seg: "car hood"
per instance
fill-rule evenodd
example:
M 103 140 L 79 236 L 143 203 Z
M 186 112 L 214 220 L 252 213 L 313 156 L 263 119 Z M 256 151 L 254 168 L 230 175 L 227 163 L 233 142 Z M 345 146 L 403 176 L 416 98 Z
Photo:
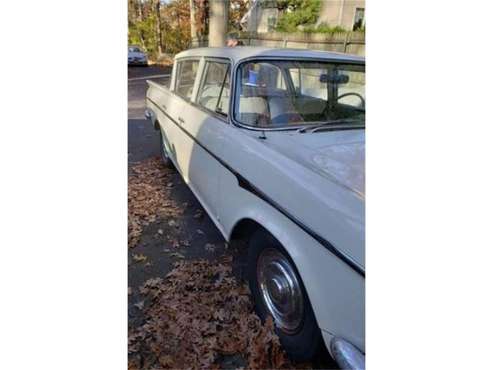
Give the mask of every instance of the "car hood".
M 304 166 L 358 194 L 361 198 L 365 198 L 365 132 L 363 128 L 356 130 L 326 131 L 320 131 L 313 133 L 304 133 L 281 131 L 275 131 L 269 132 L 265 141 L 266 145 Z

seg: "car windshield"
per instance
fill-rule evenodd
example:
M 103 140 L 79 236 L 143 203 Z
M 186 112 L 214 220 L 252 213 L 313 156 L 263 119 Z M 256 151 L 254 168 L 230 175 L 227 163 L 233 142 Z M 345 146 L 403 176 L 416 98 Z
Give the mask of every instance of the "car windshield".
M 359 127 L 365 123 L 365 64 L 349 64 L 328 62 L 278 61 L 250 61 L 240 65 L 237 76 L 234 118 L 242 124 L 263 128 L 285 128 L 312 125 L 348 125 L 357 123 Z
M 141 51 L 139 48 L 135 47 L 130 47 L 129 50 L 129 52 L 133 52 L 140 53 Z

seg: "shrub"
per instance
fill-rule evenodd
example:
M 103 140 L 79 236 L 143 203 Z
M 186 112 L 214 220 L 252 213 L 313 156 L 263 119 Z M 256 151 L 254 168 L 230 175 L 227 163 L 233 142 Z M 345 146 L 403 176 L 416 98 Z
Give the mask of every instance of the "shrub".
M 316 26 L 309 26 L 304 28 L 303 30 L 304 32 L 315 33 L 326 33 L 330 34 L 335 33 L 340 33 L 347 32 L 347 30 L 342 27 L 338 25 L 333 27 L 325 23 L 323 23 L 319 25 L 315 27 Z
M 318 18 L 321 6 L 321 0 L 278 0 L 278 7 L 284 11 L 282 15 L 279 17 L 276 28 L 276 31 L 285 32 L 295 32 L 299 30 L 299 26 L 307 26 L 314 25 Z

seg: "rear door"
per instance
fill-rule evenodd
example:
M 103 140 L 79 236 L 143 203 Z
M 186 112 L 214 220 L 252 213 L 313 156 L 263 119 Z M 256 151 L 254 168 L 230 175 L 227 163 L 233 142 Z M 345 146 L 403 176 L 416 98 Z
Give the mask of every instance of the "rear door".
M 173 127 L 170 131 L 169 139 L 171 148 L 171 152 L 175 160 L 175 165 L 187 183 L 189 182 L 188 173 L 189 158 L 188 157 L 189 147 L 194 140 L 187 136 L 189 133 L 183 125 L 186 117 L 191 107 L 192 101 L 198 81 L 200 62 L 198 57 L 193 59 L 183 59 L 176 62 L 172 85 L 173 83 L 173 97 L 166 108 L 167 113 L 172 122 Z
M 174 115 L 176 114 L 173 107 L 175 107 L 179 98 L 167 87 L 153 82 L 149 82 L 149 88 L 146 95 L 147 99 L 147 105 L 155 114 L 160 127 L 160 135 L 162 135 L 164 145 L 172 160 L 176 165 L 177 161 L 175 146 L 176 137 L 180 135 L 179 129 L 174 122 Z
M 184 133 L 177 146 L 178 160 L 183 176 L 216 223 L 217 217 L 219 194 L 219 180 L 221 172 L 227 170 L 221 163 L 219 156 L 223 143 L 224 137 L 223 132 L 227 124 L 230 92 L 230 81 L 231 67 L 229 61 L 224 59 L 206 59 L 201 60 L 200 69 L 200 80 L 195 84 L 196 91 L 193 95 L 191 103 L 179 110 L 178 121 Z M 177 79 L 177 86 L 182 85 Z

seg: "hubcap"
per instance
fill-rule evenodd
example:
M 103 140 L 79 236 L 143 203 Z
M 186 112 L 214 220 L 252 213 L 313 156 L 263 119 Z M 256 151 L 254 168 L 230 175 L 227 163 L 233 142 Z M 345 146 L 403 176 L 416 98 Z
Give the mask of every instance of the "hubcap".
M 293 267 L 286 257 L 275 249 L 269 248 L 262 251 L 258 259 L 257 266 L 257 278 L 262 298 L 270 314 L 273 318 L 277 327 L 289 334 L 296 332 L 302 323 L 303 313 L 303 296 L 301 287 Z

